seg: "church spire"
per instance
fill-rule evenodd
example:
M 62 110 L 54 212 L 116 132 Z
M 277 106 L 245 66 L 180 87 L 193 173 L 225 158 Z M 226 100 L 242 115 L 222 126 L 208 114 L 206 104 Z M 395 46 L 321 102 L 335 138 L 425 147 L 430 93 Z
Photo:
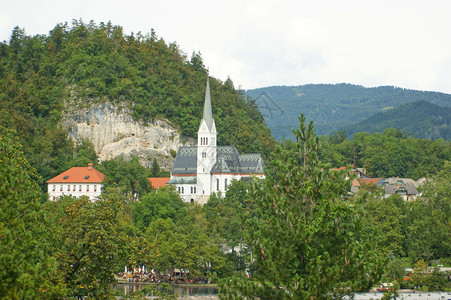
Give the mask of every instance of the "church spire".
M 206 89 L 205 98 L 204 109 L 203 114 L 203 118 L 205 121 L 210 131 L 212 128 L 212 126 L 214 122 L 212 114 L 212 110 L 210 93 L 210 89 L 209 78 L 207 77 Z

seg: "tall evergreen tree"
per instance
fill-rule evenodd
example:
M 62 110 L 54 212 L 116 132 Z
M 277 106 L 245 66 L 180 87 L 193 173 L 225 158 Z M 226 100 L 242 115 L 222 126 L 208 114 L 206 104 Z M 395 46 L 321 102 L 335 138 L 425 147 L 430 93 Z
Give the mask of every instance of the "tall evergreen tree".
M 249 217 L 248 245 L 253 249 L 249 267 L 251 279 L 241 278 L 226 282 L 221 291 L 228 297 L 240 296 L 273 299 L 336 299 L 343 295 L 370 288 L 379 277 L 381 272 L 379 258 L 371 252 L 370 242 L 363 234 L 360 220 L 361 212 L 344 199 L 350 185 L 343 172 L 331 171 L 317 159 L 318 139 L 313 130 L 313 124 L 305 125 L 305 116 L 300 116 L 300 129 L 294 132 L 297 141 L 293 150 L 282 150 L 278 148 L 272 160 L 273 173 L 264 180 L 252 185 L 249 190 L 253 208 Z

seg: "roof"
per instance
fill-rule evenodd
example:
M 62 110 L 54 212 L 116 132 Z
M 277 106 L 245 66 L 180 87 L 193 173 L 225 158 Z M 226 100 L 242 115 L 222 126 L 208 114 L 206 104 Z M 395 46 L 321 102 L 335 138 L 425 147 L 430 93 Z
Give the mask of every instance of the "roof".
M 204 109 L 203 114 L 203 119 L 205 120 L 209 130 L 211 130 L 214 120 L 212 114 L 211 98 L 210 93 L 210 89 L 209 80 L 207 76 L 206 92 L 205 95 Z
M 409 185 L 406 184 L 402 185 L 385 185 L 384 188 L 386 194 L 392 194 L 399 193 L 402 191 L 403 191 L 408 195 L 417 195 L 418 193 L 417 189 L 413 185 Z
M 150 183 L 154 189 L 158 189 L 166 186 L 166 184 L 170 179 L 170 177 L 154 177 L 152 178 L 148 178 Z
M 102 183 L 104 178 L 104 174 L 96 170 L 92 167 L 74 167 L 66 171 L 47 181 L 47 183 Z
M 388 178 L 384 180 L 384 184 L 395 185 L 411 185 L 415 187 L 415 188 L 418 187 L 418 183 L 414 180 L 410 178 L 406 178 L 392 177 L 393 178 Z
M 218 146 L 216 149 L 216 162 L 211 171 L 213 173 L 247 174 L 264 174 L 264 163 L 261 155 L 257 153 L 245 154 L 240 154 L 234 146 Z M 172 170 L 172 175 L 180 176 L 181 175 L 197 175 L 197 147 L 181 147 L 178 152 Z
M 380 178 L 362 178 L 358 179 L 358 180 L 361 186 L 362 185 L 377 185 L 377 183 L 382 179 Z

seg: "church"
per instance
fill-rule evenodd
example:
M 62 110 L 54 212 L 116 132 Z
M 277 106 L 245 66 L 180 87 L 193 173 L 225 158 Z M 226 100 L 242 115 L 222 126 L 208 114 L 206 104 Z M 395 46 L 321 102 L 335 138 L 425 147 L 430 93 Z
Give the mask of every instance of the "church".
M 264 164 L 261 154 L 256 153 L 248 154 L 240 154 L 234 146 L 217 146 L 217 134 L 214 119 L 212 113 L 212 106 L 211 102 L 209 80 L 207 79 L 203 116 L 199 127 L 197 141 L 197 146 L 185 146 L 179 148 L 173 166 L 170 179 L 168 183 L 174 185 L 179 193 L 181 198 L 186 202 L 196 202 L 203 205 L 208 202 L 209 196 L 213 193 L 219 193 L 224 195 L 227 190 L 227 186 L 234 180 L 248 180 L 253 176 L 264 178 Z

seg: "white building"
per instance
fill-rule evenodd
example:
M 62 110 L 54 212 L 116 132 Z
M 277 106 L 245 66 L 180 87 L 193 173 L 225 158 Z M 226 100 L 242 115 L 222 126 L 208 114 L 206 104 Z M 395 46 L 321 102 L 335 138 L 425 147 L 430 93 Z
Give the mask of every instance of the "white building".
M 179 148 L 172 170 L 170 180 L 167 184 L 174 184 L 184 202 L 197 202 L 201 204 L 205 204 L 211 194 L 216 192 L 225 193 L 228 185 L 234 180 L 244 180 L 249 179 L 253 176 L 264 177 L 264 163 L 260 154 L 240 154 L 234 146 L 217 146 L 217 134 L 214 120 L 212 115 L 212 111 L 209 82 L 207 78 L 203 117 L 200 124 L 198 132 L 197 146 Z
M 48 187 L 48 193 L 50 201 L 55 201 L 62 196 L 70 196 L 75 197 L 88 196 L 92 202 L 94 201 L 100 196 L 103 185 L 104 174 L 94 169 L 91 162 L 87 167 L 74 167 L 66 171 L 47 181 Z

